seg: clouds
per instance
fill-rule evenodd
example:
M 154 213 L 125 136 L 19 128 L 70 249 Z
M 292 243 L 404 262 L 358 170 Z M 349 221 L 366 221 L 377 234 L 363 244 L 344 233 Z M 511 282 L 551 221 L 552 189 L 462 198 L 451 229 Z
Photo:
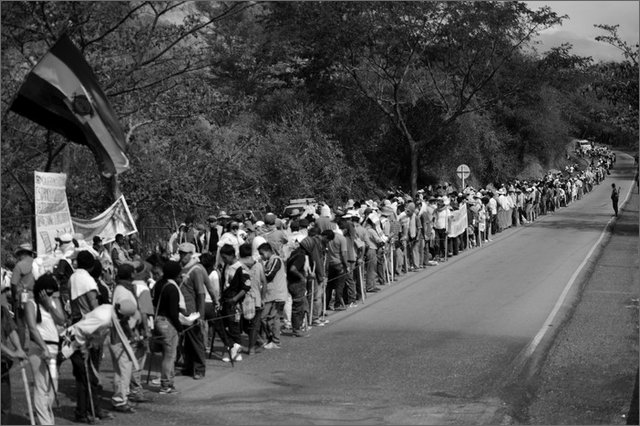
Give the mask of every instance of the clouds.
M 602 30 L 595 28 L 594 24 L 620 25 L 618 30 L 620 37 L 632 45 L 638 44 L 639 34 L 639 2 L 633 1 L 528 1 L 528 6 L 535 10 L 542 6 L 547 5 L 561 15 L 569 15 L 562 25 L 552 28 L 541 33 L 538 40 L 541 44 L 537 49 L 542 52 L 565 43 L 570 43 L 574 46 L 573 53 L 583 56 L 591 56 L 596 61 L 621 60 L 622 56 L 617 49 L 604 43 L 595 41 L 595 37 L 604 34 Z

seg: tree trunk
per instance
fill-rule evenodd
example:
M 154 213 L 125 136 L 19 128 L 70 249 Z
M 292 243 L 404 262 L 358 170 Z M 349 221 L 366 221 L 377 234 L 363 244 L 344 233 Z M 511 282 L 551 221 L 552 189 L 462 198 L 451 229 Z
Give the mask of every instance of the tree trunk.
M 409 140 L 411 163 L 411 173 L 410 178 L 411 196 L 414 197 L 416 196 L 418 190 L 417 186 L 418 170 L 418 154 L 417 145 L 415 141 L 409 136 Z

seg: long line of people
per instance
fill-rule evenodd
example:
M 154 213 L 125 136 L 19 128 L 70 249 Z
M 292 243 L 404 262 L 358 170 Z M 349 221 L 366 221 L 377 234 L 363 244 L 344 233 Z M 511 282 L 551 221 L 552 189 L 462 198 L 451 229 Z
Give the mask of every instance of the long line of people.
M 114 369 L 114 384 L 110 412 L 135 413 L 137 404 L 149 401 L 143 386 L 143 369 L 152 362 L 149 352 L 161 354 L 160 377 L 152 382 L 161 394 L 175 394 L 175 375 L 179 372 L 198 381 L 206 376 L 207 359 L 215 356 L 222 362 L 236 363 L 263 350 L 276 350 L 288 342 L 284 337 L 309 337 L 311 328 L 327 326 L 329 311 L 351 310 L 367 297 L 412 272 L 435 266 L 460 252 L 490 242 L 492 236 L 512 226 L 526 225 L 578 200 L 604 180 L 616 161 L 609 151 L 602 151 L 586 169 L 551 173 L 537 180 L 511 182 L 478 190 L 468 186 L 460 191 L 447 184 L 422 189 L 414 196 L 391 194 L 384 199 L 352 200 L 332 208 L 323 203 L 316 212 L 294 210 L 286 219 L 269 212 L 262 222 L 229 217 L 224 211 L 208 216 L 205 227 L 197 224 L 194 217 L 187 217 L 161 250 L 144 259 L 127 248 L 126 238 L 119 234 L 108 250 L 98 236 L 90 246 L 81 235 L 60 235 L 53 264 L 34 260 L 33 248 L 27 243 L 18 248 L 12 274 L 3 269 L 2 337 L 3 425 L 11 406 L 9 376 L 12 358 L 24 359 L 27 336 L 34 383 L 34 407 L 39 424 L 54 424 L 52 409 L 60 364 L 70 358 L 77 391 L 76 421 L 92 424 L 112 417 L 109 411 L 100 406 L 100 370 L 106 338 Z M 95 328 L 70 351 L 64 353 L 65 327 L 79 323 L 104 304 L 112 309 L 114 321 Z M 467 209 L 466 229 L 460 234 L 451 234 L 452 215 L 460 209 Z M 216 337 L 221 341 L 216 351 Z

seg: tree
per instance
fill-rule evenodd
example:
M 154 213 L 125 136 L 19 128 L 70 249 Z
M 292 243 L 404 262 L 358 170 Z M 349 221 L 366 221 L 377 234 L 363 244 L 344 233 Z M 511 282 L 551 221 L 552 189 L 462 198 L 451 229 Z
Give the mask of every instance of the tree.
M 402 137 L 410 150 L 411 168 L 411 190 L 416 193 L 420 149 L 436 140 L 449 125 L 462 115 L 479 109 L 478 101 L 491 102 L 495 100 L 481 98 L 481 93 L 512 56 L 539 31 L 561 22 L 562 18 L 547 7 L 534 12 L 523 3 L 511 2 L 359 2 L 355 3 L 328 3 L 308 5 L 286 4 L 275 9 L 273 26 L 282 26 L 297 36 L 301 47 L 306 46 L 305 57 L 310 58 L 307 73 L 322 78 L 349 78 L 351 88 L 357 90 L 377 105 Z M 407 117 L 418 107 L 422 109 L 420 122 L 410 122 Z

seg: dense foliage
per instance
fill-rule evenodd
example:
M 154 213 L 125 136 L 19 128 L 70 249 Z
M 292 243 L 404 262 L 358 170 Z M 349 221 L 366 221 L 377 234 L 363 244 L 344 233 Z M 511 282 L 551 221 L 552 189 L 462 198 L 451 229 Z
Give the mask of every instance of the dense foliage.
M 531 43 L 537 32 L 566 20 L 546 7 L 535 11 L 519 2 L 149 2 L 5 2 L 2 6 L 2 201 L 3 243 L 27 236 L 31 211 L 33 170 L 66 172 L 69 176 L 68 195 L 73 216 L 92 217 L 109 205 L 117 189 L 126 195 L 141 228 L 152 225 L 172 227 L 191 211 L 201 218 L 220 209 L 280 210 L 290 198 L 314 196 L 332 203 L 376 194 L 391 187 L 416 188 L 441 181 L 455 181 L 454 168 L 462 162 L 472 165 L 472 184 L 482 185 L 516 175 L 533 159 L 548 167 L 563 154 L 572 135 L 618 144 L 637 144 L 638 84 L 637 50 L 620 41 L 615 26 L 602 26 L 602 40 L 625 51 L 625 61 L 605 64 L 573 55 L 568 44 L 537 54 Z M 95 71 L 125 129 L 132 168 L 115 181 L 102 181 L 88 148 L 71 143 L 9 111 L 12 99 L 30 68 L 65 31 L 73 39 Z

